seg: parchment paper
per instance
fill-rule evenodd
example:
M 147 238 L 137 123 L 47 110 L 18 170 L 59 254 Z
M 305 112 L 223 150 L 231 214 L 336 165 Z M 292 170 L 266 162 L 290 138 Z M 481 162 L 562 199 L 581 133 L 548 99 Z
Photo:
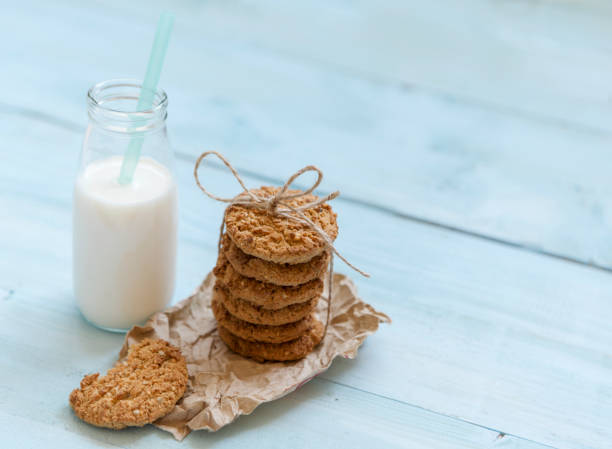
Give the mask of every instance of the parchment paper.
M 258 363 L 231 352 L 220 339 L 216 330 L 216 322 L 210 308 L 214 276 L 211 272 L 193 295 L 167 310 L 153 315 L 145 326 L 132 328 L 127 335 L 120 353 L 120 359 L 127 355 L 127 347 L 145 338 L 162 338 L 179 347 L 186 359 L 189 373 L 189 382 L 186 393 L 169 414 L 154 423 L 158 427 L 171 433 L 177 440 L 181 440 L 193 430 L 205 429 L 215 431 L 228 424 L 241 415 L 249 415 L 259 404 L 283 397 L 328 368 L 335 357 L 355 358 L 359 347 L 367 336 L 375 332 L 381 322 L 390 323 L 390 318 L 362 301 L 357 295 L 355 286 L 349 278 L 341 274 L 334 274 L 331 320 L 324 340 L 315 350 L 302 360 L 295 362 L 278 363 L 274 362 Z M 326 302 L 321 300 L 318 307 L 319 317 L 324 318 Z

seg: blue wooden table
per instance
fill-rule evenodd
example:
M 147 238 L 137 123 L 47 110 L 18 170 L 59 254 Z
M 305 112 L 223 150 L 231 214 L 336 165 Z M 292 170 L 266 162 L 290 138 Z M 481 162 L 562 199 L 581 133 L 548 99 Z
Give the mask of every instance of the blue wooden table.
M 263 406 L 217 433 L 194 432 L 181 443 L 151 426 L 117 432 L 92 427 L 74 418 L 66 399 L 85 373 L 107 369 L 114 362 L 124 337 L 94 329 L 81 319 L 71 293 L 71 191 L 86 120 L 84 97 L 89 86 L 104 79 L 142 76 L 157 16 L 170 2 L 118 0 L 90 3 L 62 0 L 13 2 L 4 5 L 0 20 L 0 424 L 3 448 L 293 447 L 520 448 L 612 448 L 612 9 L 607 1 L 567 2 L 551 0 L 473 0 L 449 2 L 316 0 L 307 2 L 254 1 L 172 2 L 177 21 L 161 83 L 170 97 L 168 126 L 176 152 L 180 194 L 180 237 L 177 300 L 187 296 L 213 266 L 221 208 L 196 190 L 191 173 L 195 157 L 205 149 L 219 149 L 240 169 L 249 185 L 280 183 L 301 166 L 314 163 L 327 174 L 321 191 L 342 190 L 335 204 L 341 228 L 337 246 L 353 263 L 373 273 L 371 279 L 354 278 L 364 299 L 391 316 L 394 322 L 367 340 L 356 360 L 336 360 L 331 369 L 284 399 Z M 237 185 L 225 171 L 209 169 L 207 183 L 224 196 L 237 192 Z

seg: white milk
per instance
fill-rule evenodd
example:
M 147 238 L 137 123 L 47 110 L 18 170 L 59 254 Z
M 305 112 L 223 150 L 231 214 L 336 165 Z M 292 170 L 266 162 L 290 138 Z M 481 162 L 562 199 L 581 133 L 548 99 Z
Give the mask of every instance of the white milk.
M 177 212 L 176 187 L 172 175 L 164 166 L 149 158 L 141 158 L 136 168 L 132 184 L 123 186 L 117 182 L 123 157 L 116 156 L 91 163 L 81 173 L 75 182 L 73 213 L 73 278 L 76 301 L 87 320 L 100 327 L 116 329 L 126 329 L 148 318 L 151 314 L 164 308 L 172 297 L 174 288 L 177 229 Z

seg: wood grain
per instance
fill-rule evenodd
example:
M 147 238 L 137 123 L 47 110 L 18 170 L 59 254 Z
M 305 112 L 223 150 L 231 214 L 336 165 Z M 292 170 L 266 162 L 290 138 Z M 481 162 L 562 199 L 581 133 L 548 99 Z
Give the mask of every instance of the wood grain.
M 265 406 L 218 434 L 194 434 L 182 445 L 202 447 L 252 444 L 269 447 L 338 447 L 338 440 L 355 447 L 437 447 L 604 448 L 612 442 L 611 276 L 609 150 L 612 134 L 609 77 L 610 5 L 600 0 L 586 2 L 469 0 L 461 3 L 384 1 L 376 3 L 339 1 L 290 3 L 242 1 L 170 4 L 179 16 L 162 82 L 170 97 L 169 130 L 179 154 L 180 208 L 179 270 L 176 300 L 187 296 L 214 264 L 220 208 L 195 189 L 190 172 L 194 157 L 203 149 L 219 149 L 246 172 L 249 185 L 282 180 L 302 166 L 314 162 L 326 172 L 324 190 L 342 189 L 344 199 L 335 200 L 342 230 L 337 246 L 351 261 L 374 274 L 371 280 L 356 279 L 362 296 L 395 320 L 368 340 L 355 361 L 337 360 L 329 371 L 288 398 Z M 7 446 L 110 447 L 178 446 L 169 436 L 150 428 L 117 433 L 95 429 L 76 421 L 66 405 L 67 395 L 85 373 L 111 366 L 122 338 L 90 328 L 78 315 L 71 294 L 70 193 L 85 122 L 84 93 L 95 81 L 116 77 L 141 77 L 157 14 L 167 1 L 82 3 L 66 0 L 55 2 L 23 1 L 0 14 L 2 57 L 0 115 L 0 305 L 0 428 L 9 429 Z M 237 186 L 226 172 L 206 170 L 206 180 L 218 193 L 232 194 Z

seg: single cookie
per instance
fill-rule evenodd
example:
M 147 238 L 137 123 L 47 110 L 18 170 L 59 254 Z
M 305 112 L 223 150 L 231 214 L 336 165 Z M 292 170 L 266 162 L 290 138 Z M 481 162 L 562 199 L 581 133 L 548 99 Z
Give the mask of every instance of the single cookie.
M 261 325 L 249 323 L 231 315 L 217 297 L 213 296 L 211 305 L 213 313 L 219 325 L 223 326 L 235 335 L 246 340 L 257 342 L 277 343 L 281 343 L 295 339 L 302 335 L 312 326 L 313 320 L 312 314 L 299 321 L 278 326 Z
M 277 344 L 248 341 L 233 334 L 222 326 L 218 326 L 218 332 L 220 337 L 231 350 L 243 356 L 252 358 L 258 361 L 291 361 L 300 359 L 304 357 L 313 350 L 316 345 L 320 342 L 323 336 L 323 324 L 319 321 L 315 319 L 312 327 L 304 334 L 298 338 L 284 343 Z
M 188 378 L 186 363 L 179 349 L 162 340 L 146 339 L 131 347 L 125 360 L 117 363 L 102 377 L 97 373 L 83 377 L 79 388 L 72 391 L 69 398 L 69 402 L 75 413 L 79 418 L 95 426 L 119 429 L 129 426 L 142 426 L 152 422 L 168 414 L 183 395 L 186 389 Z
M 295 286 L 279 286 L 269 283 L 262 282 L 255 279 L 245 277 L 236 272 L 221 251 L 219 254 L 217 264 L 213 271 L 219 283 L 226 287 L 232 296 L 240 298 L 267 309 L 277 310 L 288 306 L 294 304 L 306 302 L 315 297 L 320 297 L 324 287 L 323 278 L 318 278 L 301 285 Z
M 240 319 L 250 323 L 276 326 L 294 322 L 302 319 L 309 315 L 315 308 L 318 302 L 319 297 L 316 297 L 306 302 L 295 304 L 276 310 L 271 310 L 255 305 L 250 302 L 232 296 L 227 289 L 218 283 L 216 283 L 214 289 L 214 295 L 222 302 L 225 307 L 231 314 Z
M 247 277 L 254 278 L 261 281 L 283 286 L 294 286 L 299 285 L 320 277 L 325 273 L 328 267 L 330 258 L 329 252 L 325 251 L 307 262 L 298 264 L 278 263 L 271 262 L 249 255 L 238 248 L 229 237 L 226 232 L 223 237 L 222 244 L 226 257 L 236 271 L 242 275 Z
M 323 252 L 326 248 L 326 243 L 322 237 L 308 225 L 286 217 L 271 214 L 265 210 L 250 208 L 239 205 L 231 205 L 227 210 L 225 217 L 225 224 L 227 232 L 234 243 L 244 252 L 251 255 L 271 262 L 296 264 L 306 262 Z M 322 229 L 332 241 L 336 238 L 338 231 L 336 215 L 328 204 L 323 204 L 303 212 L 307 218 Z M 298 207 L 318 199 L 316 195 L 310 194 L 286 201 L 293 207 Z M 261 197 L 271 197 L 281 188 L 264 186 L 250 191 Z M 299 193 L 299 190 L 289 190 L 288 193 Z

